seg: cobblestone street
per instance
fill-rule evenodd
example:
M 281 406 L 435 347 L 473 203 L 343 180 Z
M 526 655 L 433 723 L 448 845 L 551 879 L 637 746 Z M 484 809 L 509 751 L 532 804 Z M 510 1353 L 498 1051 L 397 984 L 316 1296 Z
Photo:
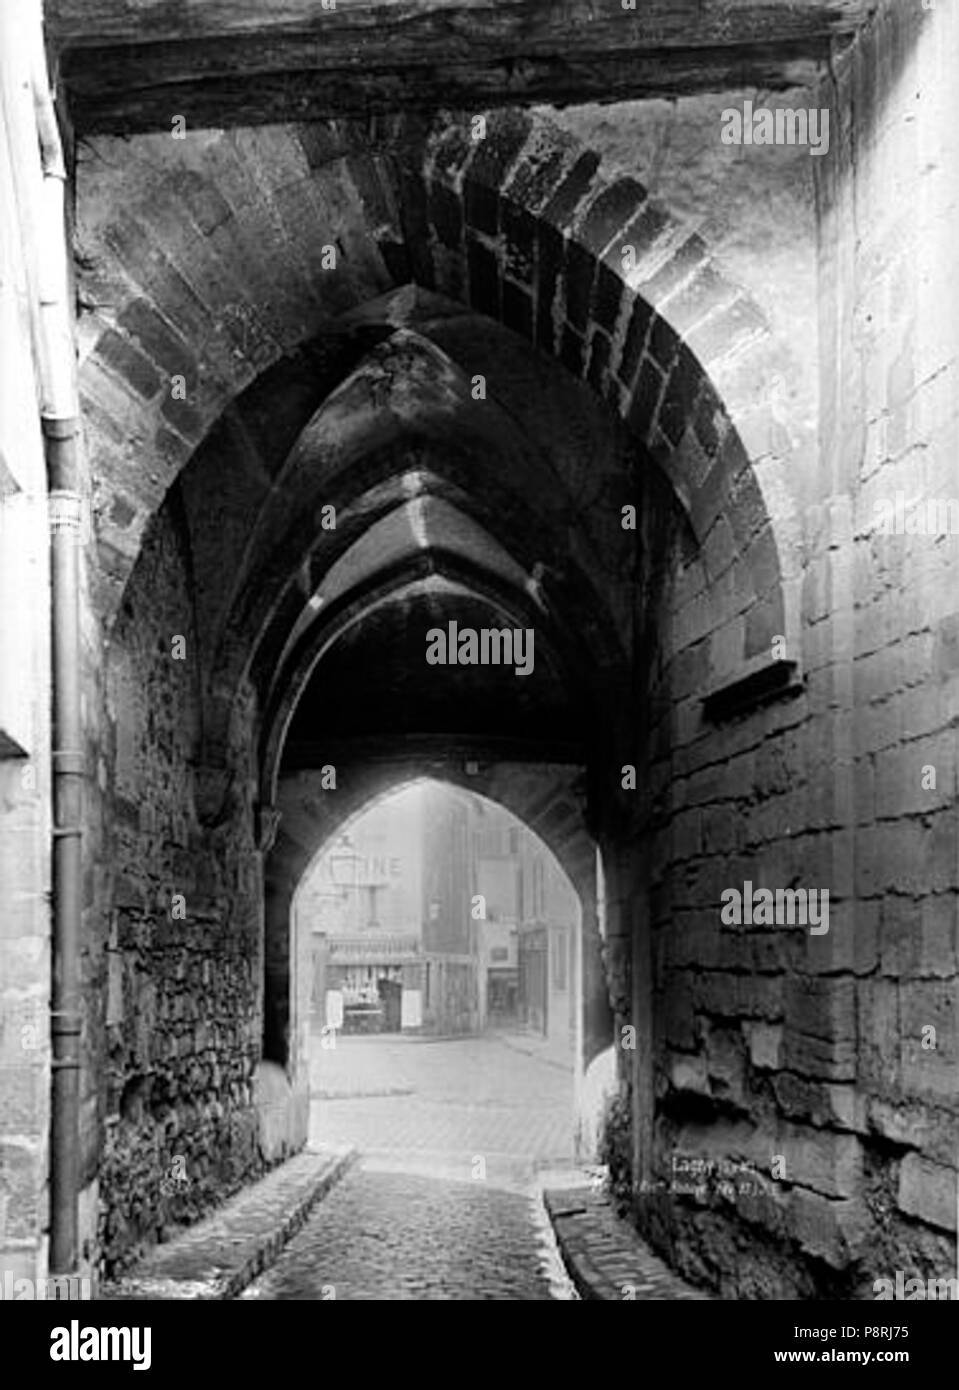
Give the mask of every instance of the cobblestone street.
M 339 1038 L 335 1049 L 314 1048 L 312 1078 L 311 1142 L 354 1145 L 364 1153 L 425 1153 L 445 1155 L 463 1165 L 463 1176 L 470 1178 L 472 1158 L 482 1156 L 489 1162 L 501 1155 L 562 1163 L 572 1159 L 573 1074 L 532 1055 L 495 1036 L 438 1041 L 402 1038 Z
M 423 1300 L 545 1300 L 551 1298 L 549 1279 L 544 1271 L 532 1197 L 487 1181 L 453 1181 L 424 1173 L 384 1171 L 376 1160 L 365 1161 L 331 1192 L 271 1270 L 246 1291 L 243 1297 L 260 1299 Z
M 324 1199 L 274 1267 L 243 1294 L 253 1299 L 481 1299 L 536 1300 L 570 1296 L 540 1200 L 536 1174 L 545 1164 L 568 1162 L 571 1151 L 572 1075 L 497 1038 L 429 1042 L 403 1039 L 340 1038 L 334 1051 L 315 1050 L 312 1137 L 316 1142 L 356 1145 L 363 1155 L 361 1163 Z

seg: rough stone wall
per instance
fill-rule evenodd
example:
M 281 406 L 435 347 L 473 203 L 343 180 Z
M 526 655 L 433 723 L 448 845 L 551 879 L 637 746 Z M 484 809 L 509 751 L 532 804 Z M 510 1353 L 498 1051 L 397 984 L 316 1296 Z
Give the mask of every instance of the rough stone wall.
M 822 610 L 830 606 L 850 672 L 839 708 L 853 718 L 842 730 L 843 797 L 854 825 L 855 945 L 835 1002 L 855 1047 L 856 1106 L 847 1124 L 862 1137 L 866 1207 L 881 1229 L 875 1254 L 876 1274 L 892 1277 L 897 1268 L 941 1277 L 955 1272 L 956 1168 L 959 1161 L 959 818 L 957 814 L 956 732 L 959 702 L 959 277 L 955 235 L 959 186 L 959 17 L 954 6 L 903 6 L 886 3 L 836 73 L 844 132 L 837 161 L 823 171 L 820 300 L 824 345 L 822 446 L 834 480 L 833 527 L 848 545 L 845 555 L 817 556 L 810 616 L 820 649 L 825 637 Z M 886 534 L 877 525 L 884 501 L 891 507 L 901 492 L 906 515 Z
M 710 680 L 710 652 L 696 615 L 716 578 L 687 539 L 677 536 L 651 671 L 652 892 L 656 1114 L 654 1174 L 647 1190 L 636 1194 L 639 1223 L 685 1272 L 728 1296 L 873 1297 L 873 1280 L 896 1273 L 947 1278 L 954 1269 L 957 1130 L 957 843 L 955 766 L 957 535 L 878 535 L 875 503 L 896 494 L 957 499 L 956 326 L 956 268 L 947 241 L 956 188 L 955 19 L 946 14 L 886 7 L 812 102 L 832 108 L 833 151 L 817 170 L 819 211 L 818 279 L 821 418 L 818 464 L 802 478 L 802 644 L 803 694 L 713 724 L 702 716 L 701 695 Z M 829 933 L 815 938 L 804 928 L 720 925 L 720 893 L 749 879 L 759 888 L 818 887 L 830 890 Z M 728 1170 L 694 1178 L 673 1168 L 676 1154 L 696 1154 Z
M 642 1224 L 682 1270 L 728 1297 L 763 1297 L 776 1288 L 783 1296 L 848 1295 L 842 1280 L 862 1218 L 862 1154 L 849 1126 L 855 1107 L 852 981 L 835 974 L 838 952 L 849 951 L 853 919 L 834 871 L 835 838 L 841 825 L 827 776 L 830 720 L 815 670 L 808 670 L 808 692 L 712 725 L 700 714 L 684 716 L 684 684 L 703 654 L 683 640 L 682 614 L 699 567 L 678 553 L 663 624 L 664 638 L 676 651 L 654 686 L 655 718 L 651 734 L 654 833 L 650 846 L 657 1161 L 649 1192 L 639 1194 Z M 748 881 L 757 887 L 830 889 L 829 934 L 815 937 L 803 926 L 722 924 L 722 893 Z M 684 1154 L 727 1166 L 725 1187 L 719 1173 L 693 1182 L 675 1167 Z M 751 1258 L 741 1265 L 736 1250 L 748 1238 Z
M 254 712 L 248 700 L 237 705 L 231 761 L 233 778 L 224 814 L 215 825 L 200 825 L 194 807 L 194 758 L 199 730 L 199 658 L 192 615 L 190 562 L 174 506 L 166 506 L 153 525 L 110 641 L 109 691 L 112 732 L 108 852 L 113 871 L 112 904 L 98 970 L 90 981 L 92 993 L 106 1002 L 95 1073 L 101 1078 L 101 1260 L 109 1273 L 176 1222 L 195 1220 L 260 1167 L 253 1096 L 254 1071 L 261 1049 L 262 919 L 259 857 L 252 839 L 250 743 Z

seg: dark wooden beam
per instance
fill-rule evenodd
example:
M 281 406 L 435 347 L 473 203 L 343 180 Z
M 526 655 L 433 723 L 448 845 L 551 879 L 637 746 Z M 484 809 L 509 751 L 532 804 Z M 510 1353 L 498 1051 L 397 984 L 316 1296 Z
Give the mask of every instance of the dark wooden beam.
M 481 109 L 495 105 L 620 100 L 750 86 L 779 88 L 807 81 L 835 40 L 848 36 L 862 23 L 876 0 L 638 0 L 635 12 L 612 0 L 336 0 L 335 10 L 324 9 L 320 0 L 125 0 L 47 0 L 47 26 L 79 133 L 168 129 L 175 114 L 204 126 L 360 115 L 388 110 Z
M 554 52 L 576 42 L 608 49 L 638 46 L 646 50 L 688 46 L 692 39 L 703 46 L 759 43 L 792 39 L 798 43 L 856 29 L 873 5 L 872 0 L 636 0 L 636 10 L 624 10 L 618 0 L 467 0 L 336 0 L 335 9 L 325 9 L 324 0 L 45 0 L 46 24 L 61 43 L 86 47 L 164 42 L 179 39 L 194 43 L 246 35 L 260 42 L 289 36 L 299 40 L 310 36 L 345 53 L 364 41 L 399 63 L 421 61 L 424 47 L 445 46 L 448 57 L 470 58 L 478 47 L 490 53 L 519 45 L 530 54 Z

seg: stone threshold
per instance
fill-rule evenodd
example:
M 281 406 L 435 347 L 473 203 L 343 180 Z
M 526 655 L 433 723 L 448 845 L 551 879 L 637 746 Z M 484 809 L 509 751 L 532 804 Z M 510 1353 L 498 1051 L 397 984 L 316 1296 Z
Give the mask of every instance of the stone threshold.
M 355 1149 L 331 1148 L 301 1151 L 234 1196 L 213 1214 L 158 1246 L 119 1279 L 100 1286 L 98 1298 L 103 1301 L 194 1300 L 228 1300 L 236 1297 L 249 1283 L 274 1263 L 287 1243 L 302 1226 L 315 1205 L 343 1177 L 359 1156 Z
M 711 1295 L 687 1283 L 658 1257 L 627 1222 L 616 1215 L 609 1197 L 603 1192 L 586 1185 L 572 1188 L 549 1188 L 542 1194 L 564 1265 L 582 1300 L 638 1301 L 711 1300 Z

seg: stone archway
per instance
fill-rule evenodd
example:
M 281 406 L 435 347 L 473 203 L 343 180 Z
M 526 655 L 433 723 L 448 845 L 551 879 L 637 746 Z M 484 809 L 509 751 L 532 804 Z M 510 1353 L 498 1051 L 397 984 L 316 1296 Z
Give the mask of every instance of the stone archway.
M 340 829 L 397 788 L 421 777 L 467 790 L 510 811 L 542 841 L 566 875 L 580 902 L 582 1053 L 577 1060 L 578 1077 L 598 1053 L 611 1045 L 613 1024 L 603 962 L 604 951 L 597 910 L 596 847 L 586 824 L 583 769 L 574 765 L 511 761 L 474 747 L 469 758 L 453 755 L 437 741 L 431 752 L 427 747 L 338 766 L 337 790 L 330 791 L 320 770 L 291 772 L 281 780 L 277 798 L 277 835 L 265 863 L 266 997 L 263 1009 L 278 1047 L 265 1050 L 258 1093 L 264 1100 L 260 1123 L 274 1155 L 294 1150 L 305 1141 L 309 1102 L 309 1026 L 311 977 L 304 940 L 296 942 L 291 921 L 295 891 L 309 868 Z
M 111 614 L 149 515 L 213 424 L 266 368 L 334 329 L 325 371 L 343 372 L 334 320 L 404 281 L 439 291 L 508 326 L 557 359 L 607 401 L 668 475 L 716 575 L 730 550 L 741 558 L 759 606 L 739 658 L 758 656 L 770 629 L 790 635 L 795 616 L 791 577 L 781 574 L 780 543 L 794 535 L 794 507 L 778 420 L 763 392 L 763 380 L 780 372 L 788 349 L 770 336 L 761 306 L 718 273 L 701 238 L 689 235 L 631 178 L 622 178 L 541 114 L 491 112 L 483 141 L 471 140 L 469 123 L 442 118 L 429 130 L 401 122 L 369 150 L 355 133 L 269 128 L 253 132 L 201 133 L 181 143 L 151 137 L 135 170 L 95 163 L 81 169 L 81 239 L 100 297 L 107 287 L 117 327 L 98 327 L 95 313 L 84 325 L 91 345 L 82 378 L 91 456 L 97 460 L 100 541 L 106 574 L 99 606 Z M 290 252 L 281 264 L 264 265 L 255 249 L 269 229 Z M 131 445 L 148 465 L 131 477 L 123 457 Z M 321 263 L 324 245 L 341 250 L 335 273 Z M 185 382 L 186 401 L 168 391 L 174 375 Z M 122 214 L 110 184 L 123 179 Z
M 598 173 L 598 160 L 540 119 L 510 113 L 490 119 L 484 150 L 477 151 L 446 121 L 424 143 L 402 128 L 364 162 L 342 153 L 286 186 L 269 181 L 271 219 L 282 202 L 292 278 L 311 281 L 304 299 L 277 283 L 281 265 L 243 281 L 259 202 L 253 196 L 241 217 L 214 185 L 229 151 L 212 136 L 184 152 L 159 149 L 140 167 L 130 211 L 86 231 L 105 248 L 121 301 L 116 327 L 99 334 L 84 367 L 87 415 L 101 494 L 99 546 L 108 571 L 94 598 L 107 625 L 154 507 L 181 520 L 196 599 L 192 619 L 203 670 L 191 791 L 201 827 L 227 842 L 237 821 L 262 856 L 276 823 L 273 795 L 288 720 L 331 636 L 315 604 L 325 577 L 413 495 L 444 501 L 496 539 L 519 572 L 504 585 L 430 541 L 422 565 L 481 597 L 502 618 L 543 598 L 558 687 L 574 689 L 577 666 L 586 668 L 576 712 L 590 711 L 591 744 L 586 761 L 589 830 L 609 864 L 607 970 L 618 1018 L 640 1022 L 642 1069 L 634 1078 L 639 1173 L 648 1169 L 653 1108 L 653 975 L 648 947 L 648 888 L 638 850 L 656 793 L 647 772 L 673 735 L 660 706 L 678 699 L 687 725 L 699 718 L 702 697 L 778 669 L 769 647 L 775 634 L 793 643 L 792 583 L 780 566 L 778 537 L 791 523 L 787 492 L 771 511 L 741 437 L 690 343 L 712 330 L 733 357 L 763 339 L 762 320 L 633 181 Z M 328 278 L 315 246 L 318 188 L 329 196 L 331 246 L 339 246 L 349 273 Z M 425 575 L 401 568 L 363 575 L 386 604 Z M 328 536 L 317 525 L 318 512 L 332 503 L 344 523 Z M 621 765 L 637 768 L 641 794 L 624 795 Z M 189 209 L 179 240 L 168 213 L 182 197 Z M 171 195 L 151 235 L 150 222 L 160 187 Z M 568 427 L 568 440 L 547 437 L 546 415 Z M 623 528 L 623 508 L 635 499 L 638 530 Z M 355 614 L 372 612 L 373 589 L 359 593 Z M 280 950 L 267 965 L 283 996 Z M 186 401 L 163 385 L 174 376 L 187 383 Z M 669 322 L 688 311 L 687 343 Z M 262 908 L 256 881 L 243 920 Z M 135 479 L 128 465 L 128 435 L 139 452 Z M 489 387 L 481 406 L 472 391 L 478 376 Z M 227 891 L 246 896 L 231 866 Z M 295 135 L 273 131 L 274 153 Z

